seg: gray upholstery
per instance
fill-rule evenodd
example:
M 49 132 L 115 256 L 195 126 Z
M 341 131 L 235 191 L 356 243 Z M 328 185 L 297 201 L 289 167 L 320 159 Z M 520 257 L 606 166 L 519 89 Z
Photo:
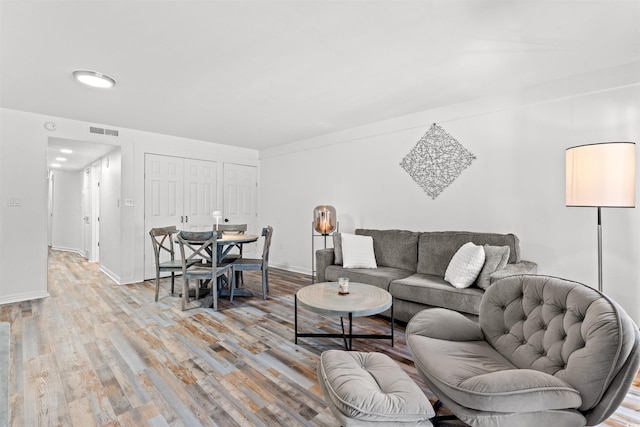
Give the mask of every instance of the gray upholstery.
M 389 356 L 379 353 L 350 352 L 337 350 L 329 350 L 321 354 L 318 366 L 318 377 L 326 403 L 342 426 L 388 426 L 392 425 L 407 426 L 431 426 L 429 419 L 436 415 L 425 395 L 411 379 Z
M 407 343 L 412 353 L 417 369 L 435 394 L 462 420 L 474 426 L 539 426 L 550 422 L 554 425 L 579 426 L 598 424 L 614 412 L 629 388 L 640 363 L 639 329 L 622 309 L 602 294 L 582 284 L 548 276 L 521 275 L 504 278 L 492 285 L 484 294 L 480 307 L 479 324 L 463 317 L 460 313 L 443 309 L 426 309 L 412 318 L 406 329 Z
M 471 242 L 477 245 L 481 245 L 488 244 L 494 246 L 509 246 L 510 250 L 509 263 L 515 263 L 520 262 L 519 239 L 513 234 L 482 233 L 466 232 L 455 232 L 429 232 L 420 234 L 419 246 L 417 272 L 422 274 L 435 275 L 444 277 L 448 265 L 451 259 L 459 248 L 467 242 Z
M 469 316 L 477 316 L 484 290 L 501 278 L 516 274 L 536 273 L 537 265 L 533 262 L 521 260 L 518 238 L 512 234 L 480 233 L 451 231 L 443 232 L 416 232 L 401 230 L 384 230 L 356 229 L 355 233 L 372 237 L 378 269 L 345 269 L 338 258 L 341 253 L 340 243 L 341 239 L 338 235 L 334 235 L 334 248 L 323 249 L 316 251 L 317 282 L 337 281 L 339 277 L 347 277 L 352 281 L 373 285 L 389 291 L 394 299 L 394 316 L 396 320 L 407 322 L 418 312 L 425 308 L 435 306 L 453 309 Z M 457 289 L 443 280 L 447 268 L 452 257 L 461 246 L 467 242 L 494 247 L 509 247 L 508 263 L 504 265 L 503 260 L 490 261 L 481 272 L 478 280 L 482 282 L 482 289 L 479 282 L 466 289 Z
M 479 314 L 480 303 L 484 293 L 482 289 L 475 287 L 464 288 L 462 289 L 454 287 L 439 276 L 420 274 L 414 274 L 408 277 L 393 281 L 390 286 L 389 291 L 396 299 L 405 300 L 409 300 L 423 304 L 446 308 L 475 315 Z
M 382 230 L 356 229 L 355 234 L 369 236 L 373 238 L 376 261 L 378 266 L 392 267 L 404 270 L 416 271 L 418 255 L 418 240 L 421 233 L 401 230 Z
M 338 277 L 348 277 L 353 282 L 364 283 L 378 287 L 388 291 L 390 283 L 394 280 L 405 278 L 411 275 L 413 271 L 399 269 L 390 267 L 379 267 L 375 269 L 346 269 L 340 266 L 331 265 L 326 268 L 325 273 L 325 279 L 328 281 L 338 281 Z

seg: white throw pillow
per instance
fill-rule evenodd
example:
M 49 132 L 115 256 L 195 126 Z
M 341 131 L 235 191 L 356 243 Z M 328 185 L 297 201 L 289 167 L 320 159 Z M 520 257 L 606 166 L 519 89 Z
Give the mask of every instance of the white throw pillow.
M 447 268 L 444 279 L 456 288 L 466 288 L 472 285 L 483 267 L 485 260 L 485 253 L 482 246 L 478 246 L 470 242 L 468 242 L 458 249 L 458 250 L 451 260 Z
M 373 238 L 370 236 L 364 236 L 342 233 L 341 234 L 343 266 L 345 268 L 377 268 L 373 246 Z

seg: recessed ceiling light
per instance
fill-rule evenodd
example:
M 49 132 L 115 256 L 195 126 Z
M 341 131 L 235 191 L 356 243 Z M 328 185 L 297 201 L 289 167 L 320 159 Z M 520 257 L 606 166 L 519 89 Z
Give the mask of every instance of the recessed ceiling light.
M 53 163 L 52 162 L 51 167 L 58 168 L 62 167 L 61 166 L 61 165 L 57 163 Z
M 60 152 L 62 153 L 69 154 L 73 152 L 72 150 L 68 149 L 61 149 Z
M 73 75 L 76 79 L 82 83 L 93 87 L 102 88 L 109 88 L 114 87 L 116 83 L 115 79 L 105 74 L 96 71 L 84 70 L 73 70 Z
M 56 157 L 55 160 L 58 161 L 63 161 L 61 162 L 67 161 L 67 159 L 63 157 Z

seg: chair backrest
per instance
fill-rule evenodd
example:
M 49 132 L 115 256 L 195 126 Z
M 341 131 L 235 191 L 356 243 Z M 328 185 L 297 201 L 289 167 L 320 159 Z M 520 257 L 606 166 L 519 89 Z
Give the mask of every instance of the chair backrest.
M 587 419 L 587 425 L 598 424 L 613 412 L 630 387 L 640 363 L 640 351 L 638 347 L 638 328 L 622 308 L 603 294 L 583 284 L 553 277 L 537 275 L 521 275 L 504 278 L 496 282 L 485 292 L 480 307 L 480 326 L 488 343 L 518 368 L 538 370 L 554 376 L 566 382 L 580 392 L 583 404 L 578 409 Z
M 177 230 L 175 226 L 167 226 L 169 227 L 152 228 L 149 233 L 151 237 L 155 258 L 156 266 L 160 265 L 160 259 L 163 254 L 170 256 L 170 260 L 174 260 L 174 248 L 173 235 L 177 233 Z
M 243 234 L 247 231 L 247 224 L 219 224 L 217 227 L 214 223 L 213 227 L 213 231 L 219 230 L 219 231 L 236 233 Z
M 177 239 L 180 245 L 183 269 L 186 270 L 187 266 L 192 262 L 201 260 L 208 264 L 212 264 L 214 269 L 217 264 L 217 234 L 212 231 L 197 232 L 185 231 L 180 231 L 177 235 Z
M 273 228 L 270 225 L 262 229 L 262 235 L 264 238 L 264 244 L 262 258 L 262 264 L 264 270 L 268 267 L 268 263 L 271 240 L 273 233 Z

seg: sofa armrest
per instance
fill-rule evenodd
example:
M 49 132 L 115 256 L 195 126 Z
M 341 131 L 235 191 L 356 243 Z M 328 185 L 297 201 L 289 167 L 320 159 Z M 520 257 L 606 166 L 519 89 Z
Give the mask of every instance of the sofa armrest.
M 490 285 L 503 278 L 516 275 L 527 274 L 535 274 L 537 271 L 537 263 L 523 260 L 519 262 L 507 264 L 504 268 L 494 272 L 490 276 Z
M 423 310 L 416 314 L 408 323 L 405 331 L 407 336 L 412 335 L 419 335 L 437 339 L 452 341 L 472 341 L 483 340 L 484 336 L 479 325 L 459 312 L 442 308 L 432 308 Z
M 325 271 L 328 266 L 333 264 L 335 259 L 334 248 L 318 249 L 315 254 L 316 258 L 316 282 L 320 283 L 326 281 L 325 275 Z

